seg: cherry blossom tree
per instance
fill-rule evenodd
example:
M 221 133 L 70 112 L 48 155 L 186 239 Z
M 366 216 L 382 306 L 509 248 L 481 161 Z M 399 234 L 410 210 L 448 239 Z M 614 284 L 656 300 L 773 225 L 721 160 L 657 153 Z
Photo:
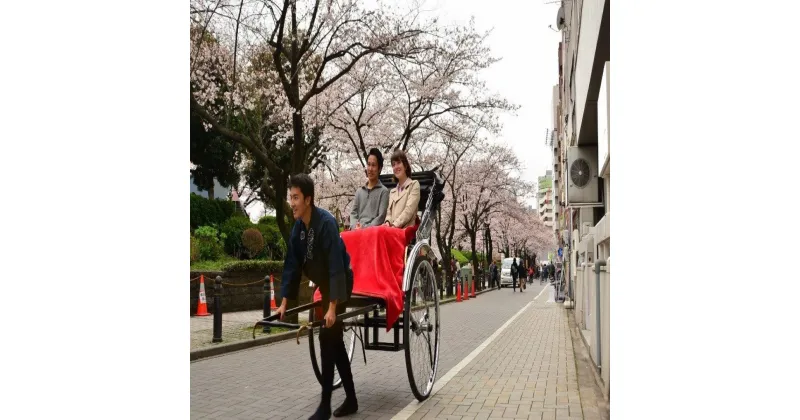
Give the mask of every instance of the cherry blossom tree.
M 503 200 L 509 195 L 502 192 L 511 192 L 515 187 L 517 182 L 512 172 L 519 169 L 519 162 L 516 156 L 510 148 L 496 144 L 481 145 L 476 154 L 472 154 L 464 164 L 464 171 L 470 175 L 465 179 L 458 204 L 460 226 L 463 230 L 465 238 L 472 253 L 473 266 L 478 267 L 477 251 L 481 249 L 478 245 L 479 235 L 485 227 L 490 216 L 501 211 Z
M 532 260 L 541 257 L 554 249 L 556 244 L 552 229 L 544 225 L 535 209 L 525 206 L 518 200 L 511 199 L 504 202 L 501 211 L 493 215 L 491 225 L 496 228 L 498 245 L 506 256 L 512 255 Z
M 336 156 L 330 159 L 329 165 L 315 169 L 311 175 L 315 182 L 316 197 L 315 202 L 317 206 L 327 209 L 333 214 L 340 226 L 348 226 L 351 206 L 353 206 L 356 190 L 366 182 L 366 175 L 360 164 L 348 152 L 338 152 Z
M 216 22 L 215 28 L 228 34 L 227 39 L 232 39 L 232 79 L 236 82 L 237 60 L 244 45 L 240 46 L 240 39 L 246 45 L 248 40 L 255 43 L 271 60 L 273 83 L 270 87 L 280 92 L 280 99 L 289 107 L 291 123 L 291 173 L 303 172 L 308 169 L 305 112 L 309 106 L 313 108 L 316 97 L 330 88 L 362 59 L 374 54 L 400 57 L 414 53 L 416 46 L 415 40 L 426 28 L 418 21 L 418 13 L 403 13 L 396 7 L 390 7 L 379 2 L 375 8 L 367 9 L 359 0 L 285 0 L 281 3 L 272 1 L 241 2 L 235 18 L 210 8 L 208 2 L 201 1 L 193 3 L 193 11 L 197 13 L 196 21 L 205 19 L 206 26 L 212 21 Z M 230 129 L 214 119 L 211 113 L 203 113 L 205 104 L 192 95 L 192 108 L 208 119 L 210 124 Z M 234 130 L 226 134 L 234 141 L 245 143 L 249 140 Z M 311 110 L 310 119 L 324 117 Z
M 465 180 L 469 174 L 464 172 L 462 160 L 468 160 L 470 155 L 475 153 L 476 149 L 475 145 L 483 140 L 480 134 L 487 124 L 484 120 L 476 124 L 464 119 L 460 120 L 462 124 L 454 118 L 442 131 L 441 142 L 430 147 L 430 154 L 438 157 L 441 163 L 440 171 L 446 184 L 444 189 L 445 197 L 434 220 L 436 243 L 441 254 L 447 282 L 446 288 L 448 295 L 452 294 L 452 271 L 450 267 L 450 250 L 463 238 L 463 231 L 456 235 L 458 228 L 458 201 L 466 184 Z
M 374 55 L 397 57 L 413 55 L 418 48 L 416 40 L 432 23 L 419 22 L 418 4 L 412 3 L 407 11 L 380 3 L 369 9 L 360 0 L 324 0 L 243 1 L 238 2 L 191 0 L 192 33 L 191 40 L 191 109 L 212 129 L 222 136 L 243 146 L 264 174 L 259 193 L 268 197 L 274 207 L 282 235 L 287 240 L 291 223 L 285 196 L 289 175 L 300 172 L 309 172 L 324 164 L 329 151 L 324 131 L 330 111 L 338 106 L 330 102 L 342 97 L 336 91 L 338 82 L 362 60 Z
M 517 109 L 500 96 L 489 94 L 484 83 L 479 77 L 480 72 L 498 60 L 491 56 L 486 39 L 489 33 L 479 33 L 471 22 L 465 26 L 433 27 L 420 36 L 416 53 L 407 55 L 382 55 L 363 60 L 344 78 L 353 94 L 342 94 L 347 97 L 333 116 L 335 127 L 359 156 L 365 156 L 369 147 L 377 147 L 385 153 L 397 149 L 408 151 L 416 149 L 420 158 L 426 154 L 422 152 L 431 144 L 442 141 L 438 136 L 446 132 L 447 126 L 454 118 L 480 120 L 487 114 Z
M 500 133 L 497 113 L 516 109 L 502 98 L 488 92 L 479 72 L 497 61 L 490 53 L 485 34 L 477 31 L 472 21 L 467 25 L 443 27 L 434 20 L 421 20 L 419 3 L 411 2 L 407 11 L 378 2 L 368 8 L 364 0 L 191 0 L 190 106 L 193 114 L 201 118 L 206 129 L 240 146 L 242 181 L 236 190 L 246 206 L 260 200 L 275 210 L 278 226 L 286 241 L 292 222 L 286 196 L 289 175 L 300 172 L 310 173 L 317 182 L 317 204 L 331 211 L 345 225 L 355 190 L 363 184 L 367 150 L 374 146 L 386 153 L 396 148 L 407 151 L 414 170 L 437 170 L 447 180 L 446 198 L 435 218 L 436 242 L 448 279 L 452 278 L 449 265 L 451 247 L 468 244 L 475 254 L 477 233 L 499 207 L 482 198 L 501 183 L 502 176 L 487 177 L 485 186 L 476 185 L 470 173 L 486 168 L 467 168 L 478 163 L 464 157 L 484 153 L 485 135 Z M 461 194 L 479 192 L 475 203 L 459 205 Z

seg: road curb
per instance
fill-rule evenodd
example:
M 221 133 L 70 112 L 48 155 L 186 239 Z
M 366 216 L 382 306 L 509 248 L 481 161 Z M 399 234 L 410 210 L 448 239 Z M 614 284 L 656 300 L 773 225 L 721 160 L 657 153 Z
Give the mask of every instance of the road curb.
M 214 346 L 190 351 L 190 362 L 234 352 L 293 339 L 297 336 L 297 331 L 290 331 L 249 340 L 245 340 L 227 344 L 221 344 Z M 440 300 L 440 306 L 457 301 L 455 297 Z M 496 289 L 489 289 L 481 291 L 476 291 L 476 296 L 482 294 L 498 290 Z

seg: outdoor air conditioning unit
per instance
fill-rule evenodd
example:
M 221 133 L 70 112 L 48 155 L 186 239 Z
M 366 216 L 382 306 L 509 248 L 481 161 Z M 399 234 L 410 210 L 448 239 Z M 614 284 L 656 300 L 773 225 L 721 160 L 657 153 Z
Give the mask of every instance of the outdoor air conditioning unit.
M 597 147 L 595 146 L 582 146 L 578 147 L 569 147 L 567 155 L 567 167 L 565 168 L 566 186 L 566 200 L 567 206 L 576 207 L 598 207 L 602 206 L 599 193 Z

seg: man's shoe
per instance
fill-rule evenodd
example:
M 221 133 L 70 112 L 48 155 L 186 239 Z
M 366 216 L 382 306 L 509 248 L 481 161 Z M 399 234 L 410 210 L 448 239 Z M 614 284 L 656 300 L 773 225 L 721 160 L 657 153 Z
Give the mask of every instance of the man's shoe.
M 348 399 L 346 398 L 342 405 L 333 412 L 333 417 L 341 417 L 356 413 L 358 410 L 358 406 L 357 401 Z
M 330 419 L 331 414 L 330 413 L 330 408 L 324 409 L 321 405 L 314 414 L 310 417 L 309 416 L 309 420 L 326 420 Z

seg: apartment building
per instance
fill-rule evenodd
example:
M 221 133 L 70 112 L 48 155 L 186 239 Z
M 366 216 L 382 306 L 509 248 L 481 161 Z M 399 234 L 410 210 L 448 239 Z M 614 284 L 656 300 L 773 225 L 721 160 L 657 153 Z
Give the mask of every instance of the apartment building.
M 567 307 L 572 309 L 607 395 L 610 388 L 609 328 L 610 252 L 610 127 L 609 120 L 610 86 L 609 82 L 610 66 L 609 18 L 610 0 L 563 0 L 556 16 L 557 27 L 562 36 L 558 49 L 559 80 L 553 95 L 553 176 L 555 228 L 556 234 L 563 251 L 570 300 Z
M 554 210 L 553 181 L 553 173 L 551 170 L 547 170 L 545 176 L 538 177 L 537 202 L 537 209 L 540 220 L 544 222 L 545 226 L 553 228 L 555 225 L 553 210 Z

